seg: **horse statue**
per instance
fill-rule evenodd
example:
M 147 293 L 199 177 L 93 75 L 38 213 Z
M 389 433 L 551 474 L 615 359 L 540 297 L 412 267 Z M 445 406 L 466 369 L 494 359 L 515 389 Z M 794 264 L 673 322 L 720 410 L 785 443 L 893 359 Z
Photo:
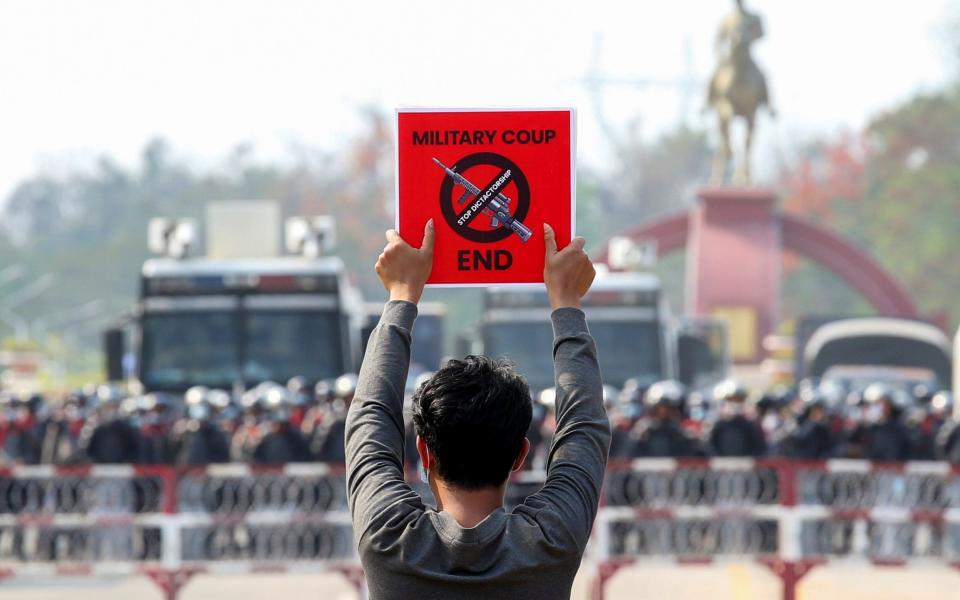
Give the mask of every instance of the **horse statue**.
M 739 184 L 751 183 L 750 157 L 756 114 L 759 107 L 766 106 L 773 117 L 776 113 L 770 104 L 765 77 L 752 58 L 751 45 L 764 36 L 762 21 L 759 16 L 746 10 L 742 0 L 736 0 L 736 9 L 722 21 L 716 40 L 718 62 L 709 86 L 706 110 L 712 109 L 717 114 L 720 134 L 720 147 L 714 158 L 711 181 L 718 184 L 725 183 L 732 156 L 730 137 L 730 124 L 736 116 L 742 117 L 746 124 L 744 151 L 733 177 L 733 182 Z

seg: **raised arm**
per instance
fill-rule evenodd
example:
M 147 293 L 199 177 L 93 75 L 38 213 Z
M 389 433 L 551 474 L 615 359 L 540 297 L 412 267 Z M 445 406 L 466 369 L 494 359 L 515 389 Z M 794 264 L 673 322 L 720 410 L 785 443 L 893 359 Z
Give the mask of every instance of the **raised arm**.
M 546 502 L 570 534 L 581 551 L 586 546 L 598 506 L 610 442 L 610 426 L 602 403 L 602 385 L 595 345 L 589 333 L 580 302 L 592 283 L 595 273 L 591 262 L 583 251 L 584 240 L 578 237 L 558 253 L 553 230 L 545 226 L 546 256 L 544 277 L 551 306 L 555 339 L 553 349 L 555 363 L 557 424 L 547 463 L 547 480 L 533 502 Z
M 411 330 L 417 314 L 416 306 L 432 267 L 434 234 L 432 222 L 428 222 L 422 247 L 418 250 L 406 244 L 393 229 L 387 232 L 387 244 L 376 265 L 378 275 L 390 295 L 379 324 L 371 335 L 360 372 L 356 393 L 347 417 L 345 437 L 348 498 L 357 539 L 379 518 L 394 516 L 397 508 L 412 510 L 422 507 L 419 497 L 404 481 L 403 462 L 404 428 L 402 414 L 403 397 L 410 357 Z

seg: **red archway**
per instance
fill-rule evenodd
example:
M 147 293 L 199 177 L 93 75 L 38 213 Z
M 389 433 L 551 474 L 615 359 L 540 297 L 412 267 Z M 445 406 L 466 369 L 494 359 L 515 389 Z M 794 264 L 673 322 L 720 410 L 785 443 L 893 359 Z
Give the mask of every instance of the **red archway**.
M 660 254 L 666 254 L 688 246 L 697 250 L 693 256 L 688 256 L 688 292 L 691 285 L 712 285 L 703 277 L 716 274 L 717 262 L 709 264 L 711 254 L 730 254 L 730 248 L 710 248 L 705 264 L 703 250 L 698 244 L 729 240 L 731 235 L 765 238 L 768 243 L 737 248 L 732 254 L 735 260 L 739 257 L 743 262 L 723 263 L 755 268 L 756 263 L 751 264 L 750 253 L 766 252 L 768 256 L 771 248 L 791 250 L 826 267 L 858 292 L 883 316 L 918 317 L 916 305 L 903 286 L 870 256 L 829 229 L 802 218 L 763 209 L 757 202 L 765 192 L 757 190 L 757 199 L 746 195 L 753 190 L 734 189 L 720 190 L 703 189 L 701 193 L 701 205 L 688 211 L 659 218 L 632 228 L 620 234 L 635 240 L 654 241 Z M 758 341 L 774 327 L 779 298 L 779 272 L 765 276 L 775 278 L 767 292 L 748 294 L 746 302 L 754 302 L 760 316 Z M 692 312 L 704 312 L 712 301 L 703 299 L 710 291 L 701 289 L 695 294 L 699 299 L 686 308 Z M 714 197 L 720 196 L 743 195 L 746 203 L 732 202 L 727 197 L 721 202 Z M 607 262 L 607 250 L 603 249 L 595 257 L 601 262 Z M 726 237 L 703 237 L 719 230 L 726 231 Z M 708 219 L 703 218 L 708 209 L 714 211 Z
M 783 246 L 830 269 L 864 297 L 882 316 L 918 317 L 914 301 L 898 281 L 869 255 L 831 231 L 799 217 L 783 214 L 780 217 L 782 232 Z

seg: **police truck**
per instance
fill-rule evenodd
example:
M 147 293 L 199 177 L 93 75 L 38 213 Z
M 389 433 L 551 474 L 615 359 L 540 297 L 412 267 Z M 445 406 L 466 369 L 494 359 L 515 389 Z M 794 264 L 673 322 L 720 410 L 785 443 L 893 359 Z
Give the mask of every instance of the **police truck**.
M 314 382 L 359 370 L 359 335 L 364 304 L 347 278 L 342 259 L 324 254 L 332 247 L 334 234 L 332 218 L 294 218 L 286 221 L 284 244 L 288 255 L 281 255 L 279 207 L 270 201 L 235 201 L 212 204 L 207 211 L 206 256 L 192 256 L 198 238 L 195 224 L 189 219 L 156 219 L 150 223 L 150 247 L 163 256 L 147 260 L 141 270 L 139 299 L 125 326 L 108 331 L 106 343 L 110 380 L 129 379 L 135 392 L 182 392 L 195 385 L 240 391 L 266 381 L 284 382 L 296 375 Z
M 605 383 L 619 387 L 628 379 L 638 376 L 651 382 L 672 376 L 658 282 L 653 274 L 604 273 L 600 272 L 582 304 L 599 351 L 599 360 Z M 485 290 L 482 319 L 479 334 L 483 352 L 491 356 L 502 356 L 511 359 L 524 375 L 532 389 L 541 390 L 554 385 L 554 368 L 551 351 L 553 338 L 549 303 L 544 289 L 494 287 Z

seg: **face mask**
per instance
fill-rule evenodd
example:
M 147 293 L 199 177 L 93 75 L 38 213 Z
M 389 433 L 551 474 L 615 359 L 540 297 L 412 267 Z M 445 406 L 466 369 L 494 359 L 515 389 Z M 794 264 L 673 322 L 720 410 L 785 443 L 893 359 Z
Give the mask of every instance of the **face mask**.
M 421 481 L 426 484 L 429 484 L 429 474 L 422 464 L 421 464 L 419 468 L 419 472 Z

